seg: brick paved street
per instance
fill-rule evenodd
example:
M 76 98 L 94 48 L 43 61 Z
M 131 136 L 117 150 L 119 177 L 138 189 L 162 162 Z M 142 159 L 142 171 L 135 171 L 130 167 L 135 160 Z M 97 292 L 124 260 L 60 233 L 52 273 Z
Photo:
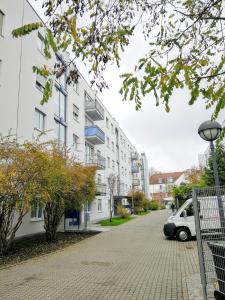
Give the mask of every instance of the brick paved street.
M 80 243 L 53 254 L 30 260 L 22 264 L 0 271 L 0 300 L 58 299 L 91 300 L 110 299 L 117 300 L 144 299 L 152 300 L 188 299 L 187 278 L 198 272 L 196 241 L 181 243 L 174 240 L 166 240 L 163 235 L 162 228 L 164 222 L 169 213 L 164 209 L 136 219 L 110 231 L 102 233 Z

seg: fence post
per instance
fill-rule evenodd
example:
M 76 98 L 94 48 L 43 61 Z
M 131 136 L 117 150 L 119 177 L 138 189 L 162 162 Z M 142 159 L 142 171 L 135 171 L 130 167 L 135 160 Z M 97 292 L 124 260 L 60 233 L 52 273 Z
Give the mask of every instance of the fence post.
M 201 234 L 200 220 L 199 213 L 199 207 L 196 189 L 192 189 L 192 197 L 194 209 L 195 224 L 197 243 L 198 248 L 198 252 L 200 271 L 201 281 L 203 290 L 203 294 L 204 300 L 207 300 L 207 287 L 206 274 L 204 261 L 203 248 Z

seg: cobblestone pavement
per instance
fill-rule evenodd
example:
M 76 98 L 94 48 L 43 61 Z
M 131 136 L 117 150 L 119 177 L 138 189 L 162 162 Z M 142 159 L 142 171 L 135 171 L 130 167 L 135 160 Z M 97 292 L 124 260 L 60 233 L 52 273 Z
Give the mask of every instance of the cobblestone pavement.
M 90 238 L 56 253 L 44 256 L 0 271 L 0 300 L 7 300 L 60 299 L 81 300 L 99 300 L 103 299 L 124 300 L 175 300 L 188 299 L 187 278 L 198 272 L 198 266 L 196 242 L 192 241 L 186 243 L 182 243 L 175 240 L 166 240 L 163 235 L 162 229 L 165 219 L 169 216 L 166 210 L 153 212 L 146 216 L 141 216 L 132 221 L 111 230 Z

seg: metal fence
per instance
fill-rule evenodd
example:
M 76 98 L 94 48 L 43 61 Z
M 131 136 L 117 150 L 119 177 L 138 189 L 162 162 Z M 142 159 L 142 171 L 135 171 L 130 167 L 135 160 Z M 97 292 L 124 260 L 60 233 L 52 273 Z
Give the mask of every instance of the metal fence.
M 193 200 L 195 215 L 195 223 L 197 240 L 201 278 L 203 289 L 204 299 L 214 299 L 214 292 L 219 295 L 217 299 L 225 299 L 225 220 L 224 216 L 225 208 L 225 187 L 214 187 L 210 188 L 193 189 Z

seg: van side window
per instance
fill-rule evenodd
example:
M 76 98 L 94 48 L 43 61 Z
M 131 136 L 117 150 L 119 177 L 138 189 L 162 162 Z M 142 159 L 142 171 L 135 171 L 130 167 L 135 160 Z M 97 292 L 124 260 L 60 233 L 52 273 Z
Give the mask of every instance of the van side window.
M 194 214 L 194 210 L 192 202 L 186 209 L 187 213 L 187 216 L 193 216 Z

